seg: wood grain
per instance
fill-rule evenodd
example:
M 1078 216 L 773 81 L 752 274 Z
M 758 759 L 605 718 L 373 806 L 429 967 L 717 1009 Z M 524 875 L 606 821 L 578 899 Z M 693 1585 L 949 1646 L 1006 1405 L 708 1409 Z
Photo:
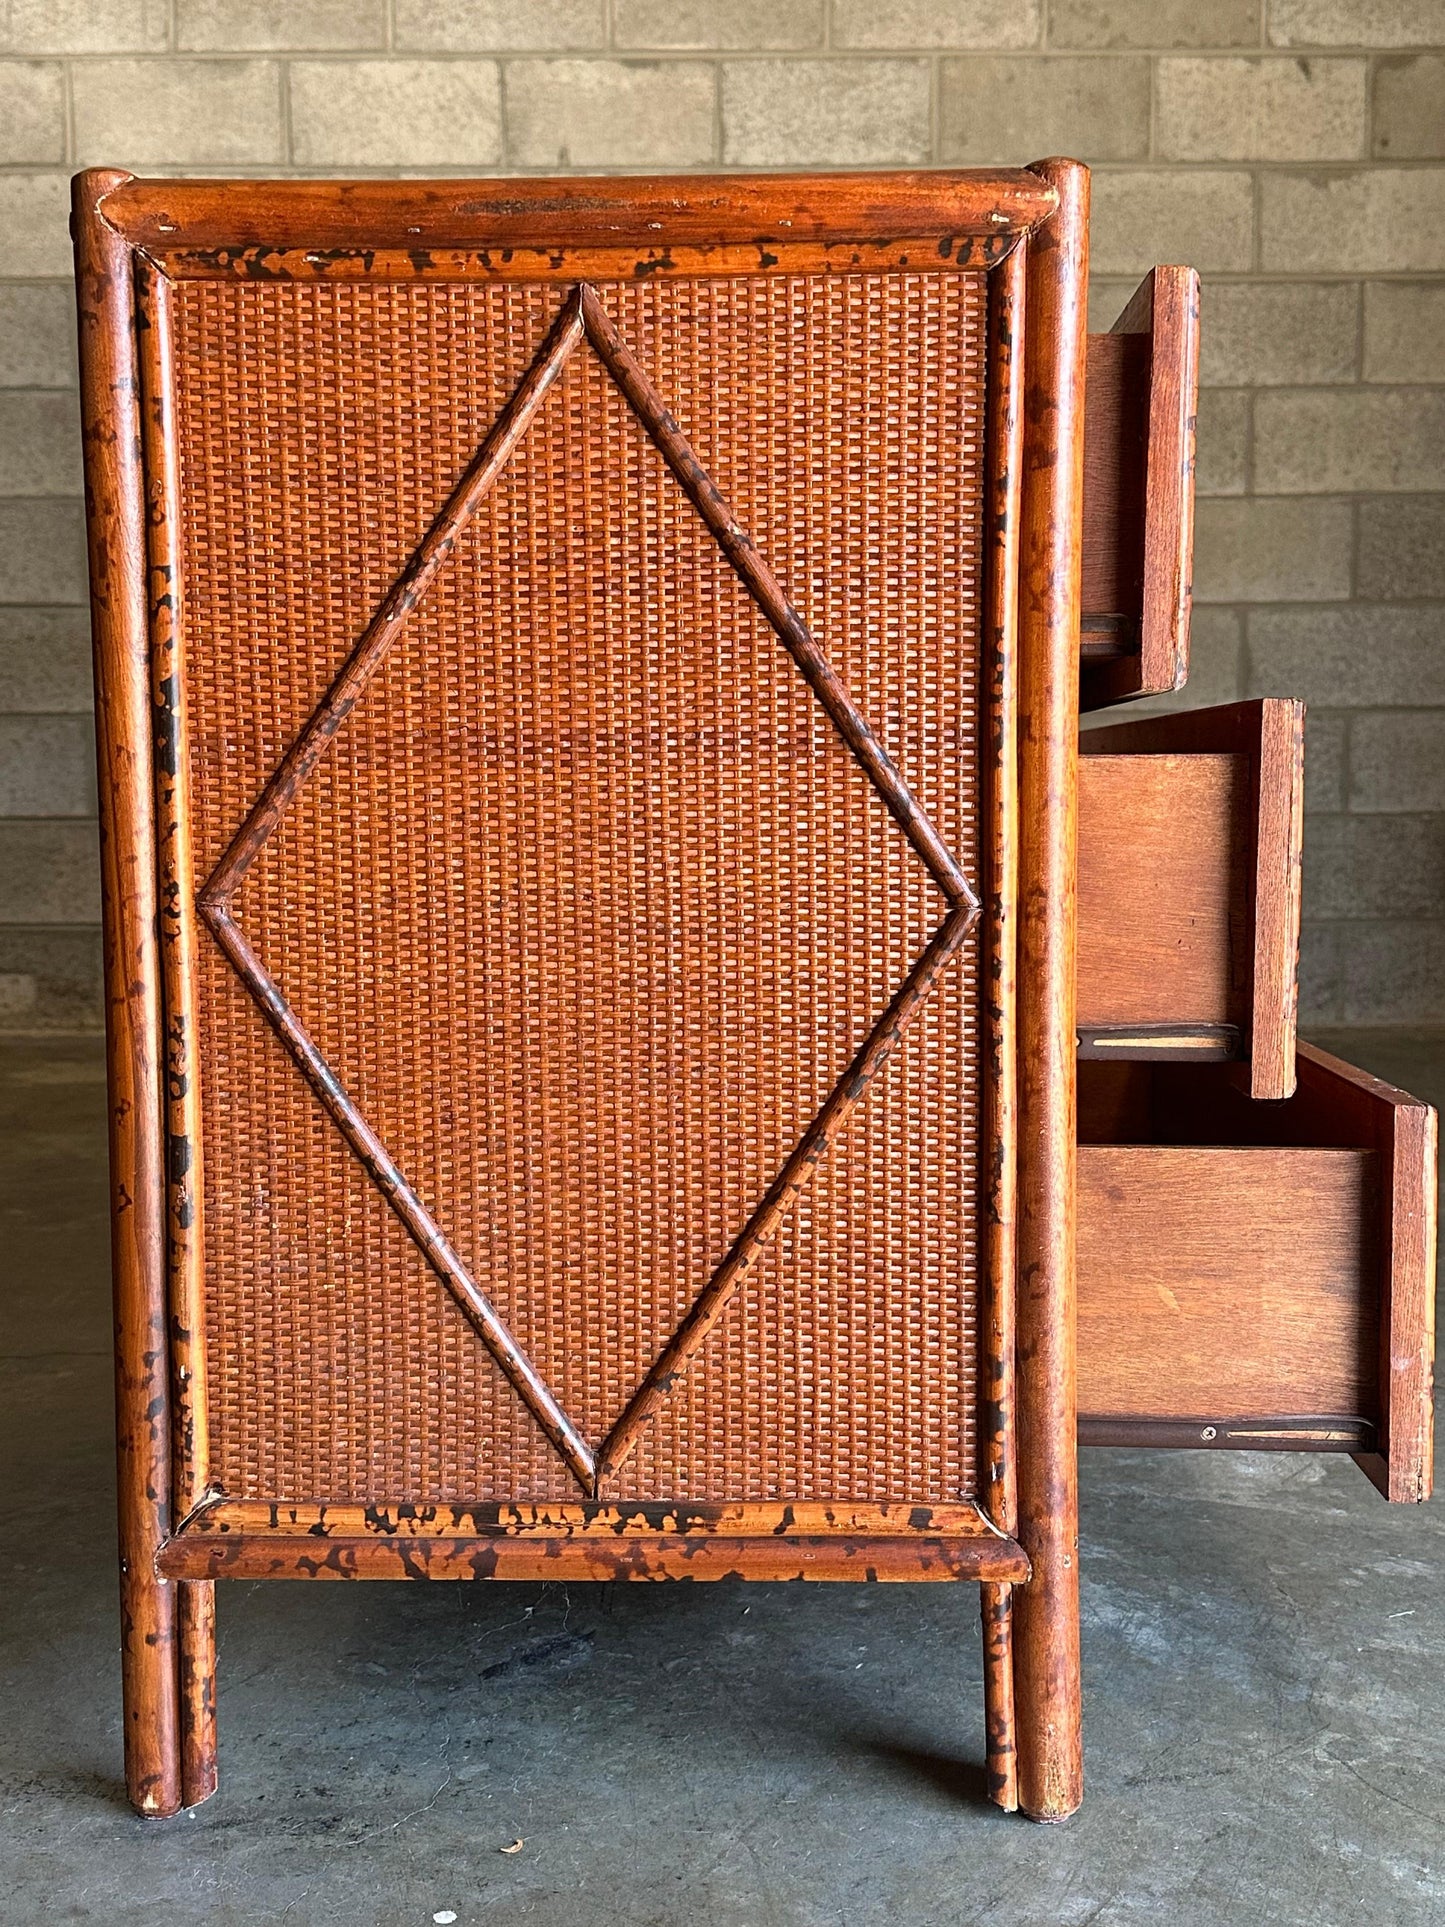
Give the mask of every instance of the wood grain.
M 414 259 L 436 250 L 542 251 L 551 258 L 580 248 L 644 249 L 647 263 L 681 245 L 712 252 L 730 245 L 746 249 L 746 272 L 766 271 L 769 241 L 844 245 L 928 237 L 923 264 L 984 265 L 957 242 L 987 237 L 1003 243 L 1049 215 L 1056 200 L 1050 184 L 1026 168 L 870 173 L 751 175 L 741 193 L 737 176 L 536 178 L 522 180 L 354 181 L 148 180 L 116 176 L 104 199 L 104 220 L 116 234 L 148 251 L 261 249 L 265 254 L 388 251 L 410 260 L 413 273 L 446 265 Z M 576 278 L 582 271 L 570 257 L 561 270 Z M 536 279 L 539 264 L 527 261 L 527 273 Z
M 1304 703 L 1266 700 L 1260 706 L 1256 792 L 1257 813 L 1252 898 L 1254 937 L 1254 989 L 1251 1019 L 1251 1095 L 1257 1099 L 1286 1098 L 1295 1087 L 1304 800 Z
M 216 1703 L 217 1640 L 214 1584 L 208 1581 L 188 1581 L 177 1586 L 177 1641 L 182 1783 L 182 1804 L 187 1808 L 199 1805 L 215 1793 L 219 1784 Z
M 1019 1535 L 1032 1564 L 1032 1578 L 1013 1595 L 1020 1804 L 1033 1818 L 1066 1819 L 1082 1800 L 1081 1688 L 1078 1607 L 1074 1253 L 1077 670 L 1083 477 L 1084 300 L 1087 281 L 1088 173 L 1074 162 L 1048 161 L 1038 170 L 1059 192 L 1059 211 L 1030 237 L 1020 560 L 1019 816 L 1020 820 L 1018 1298 L 1017 1302 Z
M 595 1539 L 419 1539 L 397 1542 L 337 1537 L 324 1542 L 297 1536 L 288 1541 L 269 1531 L 216 1538 L 197 1532 L 169 1542 L 160 1567 L 170 1578 L 510 1580 L 532 1582 L 680 1581 L 949 1582 L 1009 1582 L 1027 1575 L 1028 1560 L 1016 1543 L 995 1538 L 938 1539 L 921 1535 L 875 1539 L 815 1538 L 795 1533 L 772 1539 L 731 1539 L 720 1536 L 682 1540 L 670 1533 L 620 1542 Z
M 1085 425 L 1084 511 L 1081 594 L 1083 639 L 1114 654 L 1138 653 L 1143 594 L 1149 384 L 1153 344 L 1147 334 L 1108 334 L 1088 336 Z
M 1086 499 L 1086 550 L 1096 551 L 1086 570 L 1101 589 L 1112 568 L 1115 597 L 1124 607 L 1113 611 L 1085 603 L 1090 614 L 1123 616 L 1137 620 L 1137 646 L 1100 661 L 1083 661 L 1082 702 L 1087 709 L 1182 687 L 1187 677 L 1190 615 L 1199 326 L 1199 283 L 1194 269 L 1165 265 L 1151 270 L 1116 323 L 1111 336 L 1148 342 L 1147 387 L 1138 347 L 1095 346 L 1089 362 L 1092 383 L 1097 358 L 1103 407 L 1095 420 L 1089 472 L 1102 519 L 1096 528 Z M 1112 564 L 1104 552 L 1113 541 L 1119 558 Z
M 1028 1577 L 1028 1561 L 1017 1543 L 998 1532 L 976 1506 L 829 1506 L 820 1504 L 463 1506 L 295 1505 L 218 1501 L 201 1509 L 162 1550 L 161 1569 L 175 1577 L 410 1578 L 609 1580 L 724 1579 L 851 1581 L 1013 1581 Z
M 1081 1322 L 1115 1316 L 1107 1307 L 1129 1278 L 1150 1278 L 1152 1266 L 1198 1324 L 1169 1342 L 1161 1324 L 1156 1349 L 1160 1387 L 1151 1411 L 1135 1407 L 1134 1419 L 1198 1420 L 1178 1389 L 1190 1373 L 1202 1385 L 1190 1347 L 1216 1344 L 1217 1307 L 1195 1299 L 1195 1280 L 1207 1279 L 1239 1312 L 1217 1336 L 1217 1390 L 1206 1408 L 1217 1428 L 1241 1418 L 1318 1420 L 1263 1442 L 1270 1449 L 1351 1450 L 1386 1497 L 1416 1503 L 1432 1492 L 1437 1118 L 1431 1106 L 1305 1043 L 1299 1044 L 1297 1091 L 1285 1101 L 1255 1102 L 1244 1065 L 1085 1064 L 1080 1067 L 1080 1234 L 1095 1255 L 1080 1279 Z M 1093 1388 L 1080 1397 L 1090 1427 L 1102 1417 Z M 1085 1167 L 1109 1183 L 1085 1196 Z M 1162 1157 L 1174 1171 L 1170 1183 L 1151 1177 Z M 1270 1346 L 1297 1347 L 1269 1367 Z M 1213 1194 L 1214 1222 L 1197 1200 Z M 1240 1386 L 1250 1387 L 1254 1405 L 1239 1403 Z M 1110 1213 L 1119 1217 L 1113 1231 L 1100 1229 Z
M 1301 1044 L 1299 1051 L 1300 1087 L 1298 1105 L 1318 1120 L 1315 1128 L 1348 1131 L 1373 1145 L 1381 1170 L 1381 1217 L 1377 1285 L 1380 1309 L 1378 1322 L 1379 1450 L 1357 1461 L 1387 1499 L 1403 1503 L 1424 1502 L 1433 1492 L 1435 1307 L 1438 1227 L 1438 1117 L 1433 1107 L 1313 1046 Z
M 209 1450 L 202 1264 L 203 1204 L 198 1060 L 192 995 L 195 929 L 187 783 L 188 762 L 180 656 L 183 588 L 174 541 L 178 512 L 168 284 L 141 258 L 134 277 L 142 398 L 141 417 L 146 479 L 151 698 L 153 715 L 158 908 L 165 1058 L 167 1221 L 167 1291 L 169 1311 L 172 1509 L 177 1518 L 189 1512 L 208 1491 Z M 177 1632 L 182 1804 L 194 1807 L 215 1792 L 218 1783 L 215 1695 L 215 1587 L 199 1582 L 178 1589 Z
M 115 1329 L 123 1697 L 127 1787 L 133 1805 L 145 1816 L 168 1816 L 182 1805 L 175 1588 L 156 1579 L 154 1559 L 169 1529 L 171 1436 L 166 1287 L 160 969 L 157 941 L 156 842 L 151 757 L 152 718 L 147 629 L 145 508 L 130 250 L 96 210 L 126 177 L 97 169 L 76 177 L 73 201 L 92 619 L 95 644 Z
M 1229 1002 L 1210 1013 L 1211 1020 L 1240 1023 L 1247 1032 L 1252 1096 L 1280 1100 L 1294 1091 L 1304 783 L 1304 704 L 1271 697 L 1084 730 L 1081 736 L 1081 813 L 1091 776 L 1093 759 L 1123 756 L 1161 760 L 1221 757 L 1239 758 L 1245 774 L 1233 801 L 1238 843 L 1228 854 L 1230 883 Z M 1122 879 L 1128 859 L 1118 832 L 1106 829 L 1100 821 L 1089 847 L 1108 852 L 1107 872 Z M 1174 827 L 1183 852 L 1196 832 L 1182 796 Z M 1201 869 L 1194 883 L 1202 901 L 1213 901 L 1217 939 L 1218 895 Z M 1150 819 L 1158 828 L 1150 835 L 1168 835 L 1168 804 L 1161 794 Z M 1110 912 L 1125 913 L 1125 899 L 1116 894 Z M 1138 879 L 1146 889 L 1147 868 L 1141 865 Z M 1225 861 L 1218 847 L 1211 860 Z M 1207 818 L 1199 834 L 1210 835 Z M 1164 860 L 1155 843 L 1155 863 Z
M 1215 1420 L 1256 1415 L 1371 1414 L 1377 1405 L 1376 1174 L 1374 1153 L 1361 1149 L 1235 1149 L 1145 1145 L 1087 1145 L 1079 1153 L 1079 1402 L 1081 1415 Z
M 401 1500 L 283 1502 L 228 1498 L 215 1494 L 177 1527 L 177 1537 L 203 1533 L 214 1536 L 265 1531 L 322 1539 L 334 1536 L 380 1539 L 529 1537 L 611 1540 L 667 1534 L 689 1538 L 719 1536 L 731 1539 L 774 1537 L 795 1530 L 811 1537 L 999 1537 L 981 1506 L 970 1501 L 930 1504 L 834 1501 L 588 1501 L 436 1503 Z
M 1243 755 L 1085 755 L 1079 765 L 1079 935 L 1077 1024 L 1081 1029 L 1153 1024 L 1230 1024 L 1248 1027 L 1252 956 L 1248 914 L 1251 772 Z
M 1017 1534 L 1014 1331 L 1016 1322 L 1018 778 L 1018 561 L 1027 241 L 1026 236 L 990 277 L 985 616 L 986 790 L 987 847 L 981 932 L 984 1027 L 983 1099 L 985 1258 L 981 1313 L 979 1392 L 984 1507 L 995 1526 L 1011 1537 Z M 1005 1811 L 1017 1810 L 1018 1794 L 1011 1588 L 985 1584 L 980 1607 L 984 1637 L 984 1686 L 990 1798 Z

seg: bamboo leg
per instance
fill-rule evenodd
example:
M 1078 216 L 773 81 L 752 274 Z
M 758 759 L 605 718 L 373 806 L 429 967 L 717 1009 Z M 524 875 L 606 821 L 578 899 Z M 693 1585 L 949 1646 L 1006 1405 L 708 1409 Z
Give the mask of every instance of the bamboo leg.
M 178 1601 L 179 1717 L 183 1803 L 187 1808 L 200 1804 L 215 1792 L 218 1784 L 215 1685 L 216 1658 L 214 1585 L 209 1582 L 184 1582 L 177 1585 Z
M 987 619 L 990 727 L 994 748 L 990 771 L 986 915 L 983 938 L 985 982 L 984 1133 L 989 1152 L 986 1167 L 986 1266 L 980 1350 L 980 1400 L 984 1418 L 984 1502 L 993 1525 L 1011 1539 L 1018 1535 L 1016 1440 L 1017 1028 L 1018 793 L 1017 785 L 1019 546 L 1027 241 L 1022 239 L 989 277 L 990 390 L 987 432 L 990 485 L 988 530 Z M 992 1583 L 981 1588 L 989 1796 L 1007 1812 L 1018 1807 L 1012 1587 Z
M 131 1805 L 145 1817 L 165 1817 L 178 1811 L 183 1802 L 175 1651 L 176 1585 L 156 1580 L 123 1553 L 121 1562 L 122 1690 L 126 1788 Z
M 1076 1107 L 1075 1062 L 1076 790 L 1088 175 L 1075 163 L 1050 161 L 1036 168 L 1059 192 L 1058 209 L 1029 241 L 1025 456 L 1021 539 L 1020 756 L 1020 1127 L 1016 1400 L 1020 1539 L 1031 1560 L 1032 1578 L 1014 1590 L 1013 1630 L 1020 1806 L 1039 1821 L 1065 1820 L 1083 1799 L 1078 1570 L 1074 1236 Z
M 127 1785 L 132 1804 L 144 1815 L 174 1814 L 182 1801 L 176 1644 L 176 1587 L 157 1579 L 155 1561 L 170 1526 L 170 1429 L 162 1155 L 159 977 L 147 618 L 143 568 L 145 524 L 130 249 L 98 212 L 101 199 L 128 176 L 98 170 L 76 177 L 74 221 L 92 610 L 97 676 L 97 727 L 107 1033 L 113 1284 L 115 1315 L 122 1670 Z
M 194 1052 L 192 862 L 185 791 L 188 764 L 178 638 L 183 581 L 174 547 L 180 516 L 174 495 L 180 465 L 174 446 L 174 404 L 171 389 L 170 284 L 147 261 L 135 262 L 134 292 L 141 385 L 149 573 L 149 659 L 155 739 L 154 797 L 164 1049 L 165 1122 L 170 1150 L 166 1161 L 169 1394 L 171 1425 L 170 1482 L 174 1515 L 184 1518 L 208 1495 L 208 1435 L 202 1290 L 203 1192 L 200 1170 L 200 1066 Z M 175 1607 L 179 1734 L 183 1804 L 190 1808 L 216 1790 L 214 1587 L 207 1582 L 180 1583 Z
M 1007 1813 L 1018 1810 L 1018 1783 L 1012 1625 L 1012 1587 L 1007 1584 L 986 1584 L 981 1587 L 988 1784 L 989 1797 Z

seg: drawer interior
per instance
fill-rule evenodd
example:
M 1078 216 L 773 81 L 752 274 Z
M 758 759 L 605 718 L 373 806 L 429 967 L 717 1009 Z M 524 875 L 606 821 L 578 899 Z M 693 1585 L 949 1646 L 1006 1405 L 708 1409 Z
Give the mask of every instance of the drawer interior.
M 1081 1056 L 1105 1059 L 1249 1060 L 1251 1096 L 1284 1098 L 1294 1090 L 1300 857 L 1303 815 L 1303 706 L 1266 698 L 1086 730 L 1080 736 L 1079 780 L 1077 1021 Z
M 1088 1053 L 1129 1056 L 1172 1049 L 1233 1055 L 1249 1030 L 1252 971 L 1249 920 L 1249 881 L 1253 839 L 1251 777 L 1246 757 L 1235 754 L 1084 755 L 1079 770 L 1079 932 L 1076 1018 Z M 1120 1030 L 1133 1034 L 1116 1038 L 1095 1034 Z M 1190 1035 L 1213 1029 L 1215 1037 Z
M 1299 1089 L 1284 1102 L 1254 1102 L 1243 1066 L 1083 1062 L 1079 1066 L 1078 1350 L 1080 1442 L 1351 1451 L 1391 1498 L 1422 1498 L 1430 1489 L 1434 1234 L 1434 1114 L 1429 1107 L 1307 1046 L 1301 1046 Z

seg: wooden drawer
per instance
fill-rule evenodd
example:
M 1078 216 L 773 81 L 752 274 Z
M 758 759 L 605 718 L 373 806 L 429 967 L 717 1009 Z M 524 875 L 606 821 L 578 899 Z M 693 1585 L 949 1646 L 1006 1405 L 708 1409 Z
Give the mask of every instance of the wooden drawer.
M 1303 783 L 1303 705 L 1268 698 L 1085 731 L 1080 737 L 1078 1023 L 1081 1056 L 1113 1059 L 1248 1059 L 1253 1097 L 1281 1098 L 1293 1091 Z
M 1432 1108 L 1308 1045 L 1300 1044 L 1298 1089 L 1286 1103 L 1254 1103 L 1242 1067 L 1083 1063 L 1079 1088 L 1078 1259 L 1080 1442 L 1351 1452 L 1391 1500 L 1423 1500 L 1431 1490 L 1436 1117 Z
M 1110 333 L 1088 337 L 1085 413 L 1085 469 L 1082 565 L 1081 696 L 1083 708 L 1093 708 L 1183 686 L 1188 662 L 1199 320 L 1198 276 L 1188 267 L 1157 267 L 1147 276 Z

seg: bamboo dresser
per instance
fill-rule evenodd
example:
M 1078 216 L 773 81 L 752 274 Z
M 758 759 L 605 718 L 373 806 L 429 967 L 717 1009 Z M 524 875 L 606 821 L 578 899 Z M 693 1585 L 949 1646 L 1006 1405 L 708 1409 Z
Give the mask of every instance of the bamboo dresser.
M 1349 1451 L 1392 1500 L 1429 1491 L 1434 1119 L 1427 1107 L 1294 1041 L 1303 711 L 1275 699 L 1085 729 L 1084 711 L 1180 687 L 1187 664 L 1198 294 L 1190 270 L 1156 268 L 1108 336 L 1086 335 L 1088 174 L 1057 160 L 1026 170 L 789 178 L 267 184 L 79 176 L 75 210 L 103 809 L 128 1788 L 141 1813 L 170 1814 L 215 1788 L 214 1581 L 226 1577 L 964 1580 L 982 1585 L 988 1770 L 1000 1805 L 1059 1820 L 1081 1799 L 1076 1443 Z

